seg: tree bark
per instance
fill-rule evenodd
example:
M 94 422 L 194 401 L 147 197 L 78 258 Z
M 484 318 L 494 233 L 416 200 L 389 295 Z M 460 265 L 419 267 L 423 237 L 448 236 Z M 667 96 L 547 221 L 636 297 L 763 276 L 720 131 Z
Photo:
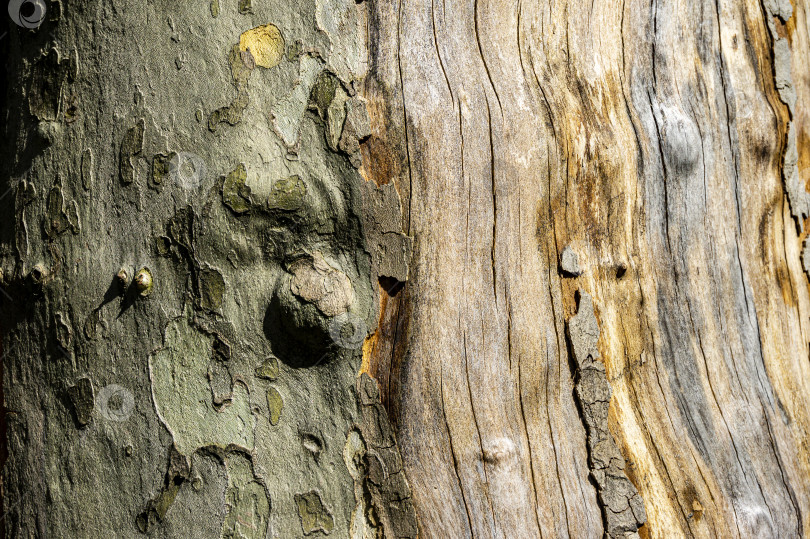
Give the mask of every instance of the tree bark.
M 358 141 L 368 136 L 368 116 L 357 88 L 366 68 L 362 13 L 353 2 L 134 2 L 48 2 L 46 19 L 34 29 L 8 27 L 6 136 L 16 142 L 7 149 L 4 208 L 16 221 L 2 230 L 4 384 L 9 457 L 4 466 L 4 526 L 7 537 L 134 537 L 144 533 L 160 537 L 290 537 L 328 534 L 334 537 L 416 536 L 416 521 L 399 455 L 373 380 L 359 375 L 364 337 L 376 318 L 377 271 L 405 280 L 410 241 L 397 229 L 386 228 L 386 216 L 401 212 L 395 190 L 376 190 L 359 175 Z
M 0 44 L 5 53 L 3 186 L 0 204 L 12 218 L 0 231 L 3 422 L 7 451 L 3 473 L 3 527 L 7 537 L 417 537 L 802 537 L 810 525 L 810 343 L 810 247 L 803 254 L 809 213 L 810 31 L 806 1 L 710 2 L 664 5 L 657 2 L 451 2 L 206 0 L 193 2 L 43 1 L 43 21 L 11 20 Z
M 805 237 L 808 169 L 808 8 L 806 2 L 691 2 L 479 2 L 375 2 L 370 5 L 371 65 L 366 84 L 373 124 L 365 161 L 377 181 L 394 180 L 403 199 L 405 229 L 414 239 L 413 274 L 401 297 L 386 301 L 369 369 L 383 389 L 383 400 L 392 413 L 423 536 L 522 537 L 600 537 L 617 507 L 626 511 L 635 498 L 625 482 L 604 483 L 604 456 L 593 450 L 593 428 L 601 417 L 574 396 L 577 362 L 600 356 L 612 394 L 607 425 L 624 457 L 624 471 L 644 499 L 647 523 L 639 530 L 644 536 L 801 537 L 809 526 L 808 285 L 800 254 Z M 592 297 L 599 329 L 597 351 L 575 359 L 573 335 L 566 336 L 566 324 L 576 311 L 577 290 Z M 582 274 L 569 264 L 576 253 Z

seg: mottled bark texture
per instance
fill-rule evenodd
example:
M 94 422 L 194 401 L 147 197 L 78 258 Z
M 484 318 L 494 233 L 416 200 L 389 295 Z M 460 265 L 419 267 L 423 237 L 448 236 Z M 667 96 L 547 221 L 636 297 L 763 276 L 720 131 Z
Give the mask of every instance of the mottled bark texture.
M 800 537 L 810 532 L 810 297 L 802 260 L 810 167 L 810 48 L 807 1 L 589 1 L 417 0 L 369 3 L 370 65 L 365 84 L 373 132 L 363 148 L 367 169 L 376 182 L 394 182 L 406 209 L 403 226 L 414 241 L 410 280 L 401 294 L 385 300 L 380 327 L 367 355 L 370 374 L 377 378 L 395 426 L 423 537 L 469 537 L 601 537 L 604 532 L 600 483 L 592 484 L 586 419 L 574 393 L 575 359 L 566 340 L 566 323 L 576 312 L 575 291 L 591 296 L 600 332 L 597 346 L 611 394 L 607 425 L 625 461 L 624 471 L 643 499 L 648 522 L 638 531 L 644 537 Z
M 8 216 L 1 239 L 3 382 L 8 455 L 3 474 L 4 530 L 7 537 L 305 537 L 416 537 L 416 520 L 401 460 L 374 381 L 360 374 L 363 342 L 377 324 L 379 278 L 406 280 L 410 241 L 402 232 L 398 194 L 363 180 L 358 144 L 369 135 L 369 117 L 358 91 L 367 68 L 364 12 L 351 0 L 304 1 L 48 1 L 45 21 L 28 30 L 9 22 L 4 39 L 7 86 L 4 95 L 3 212 Z

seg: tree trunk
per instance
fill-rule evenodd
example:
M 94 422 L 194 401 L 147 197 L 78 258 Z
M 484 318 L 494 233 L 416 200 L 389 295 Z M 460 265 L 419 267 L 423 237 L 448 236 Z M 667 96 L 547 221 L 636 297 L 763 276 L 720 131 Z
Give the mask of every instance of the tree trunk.
M 313 3 L 218 0 L 167 2 L 40 0 L 41 12 L 14 11 L 1 45 L 6 59 L 4 183 L 0 204 L 14 219 L 0 229 L 4 423 L 8 454 L 3 471 L 3 526 L 8 537 L 417 537 L 459 537 L 801 537 L 810 524 L 810 288 L 810 252 L 802 254 L 810 208 L 808 134 L 810 87 L 810 11 L 803 0 L 692 4 L 557 2 L 530 4 L 319 0 Z
M 46 20 L 36 29 L 10 28 L 7 115 L 11 196 L 2 201 L 17 226 L 4 228 L 4 381 L 9 454 L 4 476 L 7 536 L 106 537 L 148 534 L 160 537 L 288 537 L 315 535 L 371 537 L 378 528 L 390 536 L 416 536 L 416 523 L 402 467 L 376 387 L 368 377 L 359 378 L 363 340 L 378 312 L 371 275 L 386 263 L 388 274 L 405 280 L 408 239 L 362 208 L 364 196 L 381 216 L 400 214 L 395 191 L 370 189 L 359 173 L 358 139 L 367 138 L 368 116 L 356 90 L 365 68 L 361 14 L 353 2 L 276 3 L 226 2 L 69 2 L 48 4 Z M 384 260 L 373 248 L 382 242 L 392 251 Z

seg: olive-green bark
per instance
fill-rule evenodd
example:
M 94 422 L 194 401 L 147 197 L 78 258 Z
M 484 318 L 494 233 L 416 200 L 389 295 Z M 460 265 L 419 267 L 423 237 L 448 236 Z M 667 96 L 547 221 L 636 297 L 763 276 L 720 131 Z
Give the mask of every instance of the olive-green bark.
M 377 324 L 379 277 L 407 278 L 409 238 L 380 224 L 400 211 L 396 190 L 380 190 L 362 179 L 359 142 L 368 135 L 368 116 L 357 89 L 365 74 L 365 39 L 360 9 L 353 0 L 277 1 L 73 1 L 49 2 L 46 20 L 34 30 L 10 25 L 5 40 L 8 85 L 3 104 L 5 139 L 0 205 L 9 219 L 0 230 L 1 308 L 4 403 L 9 456 L 3 469 L 3 527 L 7 537 L 100 537 L 149 535 L 153 537 L 411 537 L 417 524 L 400 459 L 374 380 L 359 377 L 362 341 Z M 398 467 L 380 472 L 380 457 Z

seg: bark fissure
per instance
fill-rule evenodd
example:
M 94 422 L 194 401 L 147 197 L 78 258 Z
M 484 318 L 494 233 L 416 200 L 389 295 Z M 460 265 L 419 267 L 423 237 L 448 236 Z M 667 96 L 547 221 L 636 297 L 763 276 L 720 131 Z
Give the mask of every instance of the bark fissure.
M 458 488 L 461 494 L 467 516 L 467 536 L 472 536 L 472 518 L 468 501 L 467 500 L 464 487 L 461 480 L 461 476 L 459 472 L 459 467 L 457 451 L 453 444 L 453 439 L 445 408 L 443 375 L 440 379 L 442 411 L 442 415 L 451 450 L 451 456 L 456 477 Z

